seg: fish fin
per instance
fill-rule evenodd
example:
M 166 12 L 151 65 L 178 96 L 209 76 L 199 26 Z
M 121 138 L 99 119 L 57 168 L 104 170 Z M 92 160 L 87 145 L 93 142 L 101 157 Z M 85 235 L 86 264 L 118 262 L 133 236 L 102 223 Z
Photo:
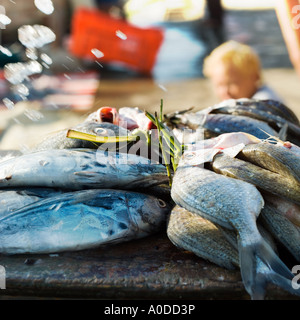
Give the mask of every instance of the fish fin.
M 283 141 L 285 141 L 287 137 L 288 125 L 288 124 L 286 121 L 283 126 L 281 128 L 278 134 L 278 138 Z
M 256 285 L 252 286 L 251 294 L 251 299 L 254 300 L 264 300 L 266 292 L 266 288 L 268 280 L 267 279 L 265 275 L 266 274 L 257 273 L 256 277 L 255 278 L 255 284 Z
M 262 237 L 260 240 L 250 245 L 243 245 L 239 240 L 239 253 L 241 274 L 243 283 L 246 290 L 250 295 L 252 299 L 263 299 L 265 294 L 265 289 L 267 282 L 272 282 L 283 288 L 287 288 L 287 283 L 293 279 L 294 275 L 281 260 L 266 241 Z M 267 274 L 258 273 L 257 260 L 259 258 L 267 265 L 271 272 Z
M 264 263 L 268 265 L 270 269 L 271 269 L 276 273 L 288 279 L 292 280 L 294 276 L 294 275 L 278 256 L 267 242 L 262 238 L 259 244 L 258 249 L 259 247 L 258 254 L 259 256 Z
M 240 267 L 241 275 L 244 286 L 247 292 L 250 294 L 251 298 L 253 297 L 253 292 L 257 290 L 254 288 L 256 283 L 255 279 L 256 275 L 256 257 L 255 259 L 256 251 L 256 244 L 245 246 L 239 241 L 238 242 L 239 253 Z
M 300 292 L 299 289 L 295 289 L 292 287 L 292 283 L 291 280 L 284 277 L 279 274 L 272 272 L 270 272 L 267 276 L 268 279 L 270 283 L 272 283 L 290 293 L 294 295 L 300 296 Z

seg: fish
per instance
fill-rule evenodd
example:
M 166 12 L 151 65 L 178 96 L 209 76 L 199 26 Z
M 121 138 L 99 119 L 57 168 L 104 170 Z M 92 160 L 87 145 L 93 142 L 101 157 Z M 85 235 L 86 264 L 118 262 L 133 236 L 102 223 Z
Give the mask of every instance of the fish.
M 242 180 L 252 184 L 258 188 L 287 199 L 296 203 L 300 204 L 300 183 L 293 177 L 268 170 L 246 161 L 229 156 L 223 153 L 215 155 L 215 156 L 211 164 L 212 169 L 217 173 L 233 178 Z
M 176 247 L 193 253 L 201 258 L 209 261 L 221 267 L 231 270 L 235 270 L 240 267 L 238 249 L 238 241 L 236 232 L 219 226 L 204 218 L 181 207 L 176 205 L 172 210 L 167 221 L 167 235 L 169 239 Z M 272 283 L 292 294 L 299 295 L 300 293 L 292 288 L 291 281 L 283 277 L 271 269 L 258 257 L 256 257 L 256 290 L 254 291 L 248 288 L 248 292 L 253 300 L 263 300 L 266 294 L 266 287 L 268 283 Z M 275 252 L 276 248 L 273 238 L 261 224 L 258 224 L 259 231 L 264 238 Z
M 235 230 L 238 235 L 238 242 L 239 260 L 242 279 L 246 290 L 255 296 L 255 292 L 260 292 L 264 289 L 260 286 L 259 275 L 256 268 L 256 259 L 259 258 L 271 269 L 281 277 L 292 281 L 294 276 L 293 274 L 261 235 L 257 226 L 256 221 L 264 205 L 264 200 L 261 194 L 254 185 L 244 181 L 221 175 L 202 166 L 194 164 L 190 166 L 190 162 L 195 163 L 196 152 L 184 152 L 179 161 L 178 166 L 174 174 L 171 190 L 171 197 L 176 204 L 192 212 L 197 214 L 210 221 L 230 230 Z
M 0 190 L 0 218 L 1 218 L 25 206 L 45 198 L 53 195 L 57 195 L 62 193 L 62 191 L 50 188 L 29 188 L 25 189 L 14 189 Z
M 198 256 L 213 263 L 230 270 L 233 270 L 239 267 L 239 259 L 237 250 L 234 250 L 231 244 L 226 239 L 215 224 L 197 214 L 191 212 L 177 205 L 172 210 L 167 221 L 167 235 L 170 241 L 177 247 L 192 252 Z
M 103 137 L 110 136 L 108 137 L 121 136 L 129 136 L 129 131 L 117 125 L 107 122 L 99 123 L 91 121 L 86 121 L 71 128 L 66 129 L 52 134 L 48 136 L 30 150 L 30 152 L 54 149 L 63 149 L 80 148 L 97 149 L 102 143 L 98 143 L 79 139 L 72 139 L 67 137 L 67 133 L 69 129 L 72 129 L 81 132 L 99 136 Z
M 11 187 L 45 187 L 74 190 L 101 188 L 115 188 L 126 189 L 137 188 L 142 185 L 144 188 L 169 182 L 165 166 L 149 159 L 132 154 L 111 152 L 109 151 L 86 149 L 55 149 L 53 150 L 39 151 L 26 154 L 17 157 L 0 163 L 0 189 Z
M 244 147 L 241 151 L 241 157 L 246 160 L 271 171 L 280 174 L 284 176 L 288 176 L 292 179 L 293 177 L 296 181 L 300 182 L 300 160 L 299 156 L 287 148 L 280 147 L 276 144 L 266 143 L 262 142 L 257 144 L 250 144 Z
M 278 132 L 272 128 L 266 123 L 262 121 L 244 116 L 233 115 L 227 114 L 208 114 L 202 111 L 194 113 L 187 113 L 182 115 L 181 118 L 183 124 L 192 129 L 196 129 L 203 128 L 206 132 L 205 137 L 210 137 L 218 135 L 225 133 L 234 132 L 244 132 L 252 135 L 260 139 L 266 139 L 270 136 L 278 137 Z
M 255 119 L 268 123 L 270 127 L 279 132 L 286 124 L 287 128 L 287 132 L 286 135 L 281 137 L 282 139 L 287 140 L 285 139 L 292 140 L 296 142 L 300 141 L 292 136 L 300 137 L 300 126 L 277 115 L 272 114 L 271 111 L 263 111 L 256 108 L 251 108 L 251 106 L 235 105 L 234 106 L 230 105 L 224 105 L 214 108 L 211 113 L 231 114 L 232 115 L 246 116 Z
M 300 213 L 299 206 L 295 207 L 284 199 L 283 199 L 268 195 L 269 196 L 264 196 L 265 201 L 265 205 L 261 212 L 260 219 L 264 225 L 269 231 L 273 236 L 276 239 L 285 247 L 298 262 L 300 262 L 300 232 L 299 219 Z M 294 223 L 295 219 L 299 223 Z
M 170 210 L 169 204 L 158 198 L 140 193 L 121 190 L 96 189 L 92 190 L 81 190 L 73 192 L 68 192 L 35 202 L 0 219 L 0 253 L 9 255 L 18 254 L 40 254 L 84 250 L 106 245 L 110 245 L 145 237 L 162 229 L 165 224 L 166 218 Z
M 271 118 L 276 119 L 271 116 L 278 117 L 285 120 L 298 126 L 299 124 L 299 120 L 296 115 L 291 109 L 281 102 L 272 99 L 262 100 L 243 98 L 239 99 L 230 99 L 222 101 L 222 102 L 209 108 L 214 112 L 214 111 L 218 112 L 227 108 L 232 108 L 232 110 L 235 108 L 239 110 L 245 110 L 247 109 L 255 112 L 257 115 L 260 114 L 262 115 L 266 113 L 270 115 Z M 264 121 L 270 121 L 265 118 Z M 253 111 L 255 110 L 258 112 Z

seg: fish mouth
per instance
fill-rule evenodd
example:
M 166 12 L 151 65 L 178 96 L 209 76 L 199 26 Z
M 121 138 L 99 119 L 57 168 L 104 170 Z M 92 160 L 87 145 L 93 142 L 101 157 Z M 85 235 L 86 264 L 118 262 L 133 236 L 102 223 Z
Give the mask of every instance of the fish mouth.
M 115 108 L 107 107 L 103 107 L 99 109 L 99 116 L 100 122 L 108 122 L 113 124 L 117 124 L 118 123 L 118 119 L 117 112 Z

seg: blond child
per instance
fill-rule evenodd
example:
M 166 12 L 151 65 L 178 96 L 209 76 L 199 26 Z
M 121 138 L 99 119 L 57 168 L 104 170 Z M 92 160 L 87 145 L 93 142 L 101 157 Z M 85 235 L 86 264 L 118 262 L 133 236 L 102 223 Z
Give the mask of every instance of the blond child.
M 252 48 L 247 45 L 245 45 L 232 40 L 224 43 L 212 51 L 210 55 L 205 58 L 203 68 L 204 77 L 205 76 L 210 79 L 214 88 L 216 94 L 219 100 L 246 98 L 259 99 L 272 99 L 282 101 L 275 92 L 265 85 L 263 85 L 261 71 L 261 65 L 259 57 Z

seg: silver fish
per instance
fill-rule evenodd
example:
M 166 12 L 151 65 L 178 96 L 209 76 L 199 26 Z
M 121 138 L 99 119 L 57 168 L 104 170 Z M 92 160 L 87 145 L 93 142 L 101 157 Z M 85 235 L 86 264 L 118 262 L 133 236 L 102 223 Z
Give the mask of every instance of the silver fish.
M 191 212 L 177 205 L 172 210 L 168 219 L 167 226 L 167 236 L 174 245 L 178 247 L 192 252 L 198 256 L 227 269 L 236 269 L 239 265 L 239 260 L 238 253 L 226 239 L 215 224 L 197 214 Z
M 300 160 L 299 156 L 287 148 L 283 148 L 277 145 L 269 143 L 262 142 L 257 144 L 250 144 L 246 146 L 242 149 L 241 153 L 244 159 L 264 168 L 279 174 L 287 175 L 300 183 Z
M 167 225 L 167 234 L 171 242 L 177 247 L 191 252 L 200 257 L 227 269 L 234 269 L 239 267 L 239 260 L 237 235 L 235 231 L 221 227 L 198 215 L 176 205 L 172 210 L 169 217 Z M 256 282 L 255 286 L 256 290 L 252 291 L 251 288 L 247 288 L 252 299 L 264 299 L 266 292 L 266 284 L 271 283 L 295 295 L 299 295 L 300 293 L 292 288 L 291 281 L 278 274 L 271 269 L 258 257 L 256 257 Z M 261 234 L 275 252 L 276 247 L 272 236 L 258 223 L 258 228 Z
M 93 142 L 79 139 L 71 139 L 66 136 L 69 129 L 66 129 L 50 135 L 34 147 L 31 151 L 38 151 L 54 149 L 86 148 L 96 149 L 99 147 L 100 143 Z M 72 129 L 81 132 L 99 136 L 103 137 L 110 136 L 125 136 L 129 135 L 129 131 L 124 128 L 118 126 L 109 122 L 99 123 L 91 121 L 86 121 L 75 126 L 70 129 Z
M 300 136 L 300 126 L 287 120 L 286 119 L 274 114 L 270 111 L 263 111 L 256 108 L 252 108 L 252 106 L 234 105 L 235 106 L 223 104 L 212 109 L 212 113 L 218 113 L 245 116 L 262 121 L 268 123 L 270 127 L 279 132 L 280 132 L 281 138 L 285 140 L 287 139 L 296 143 L 298 143 L 299 139 L 295 138 Z M 283 129 L 285 125 L 287 129 Z M 285 134 L 282 133 L 285 132 Z
M 252 163 L 223 154 L 216 154 L 212 163 L 212 167 L 215 172 L 222 174 L 226 176 L 249 182 L 259 188 L 259 190 L 265 190 L 271 193 L 285 198 L 300 204 L 300 184 L 292 175 L 284 174 L 280 174 L 260 167 Z M 270 159 L 269 167 L 272 167 L 272 162 Z M 284 170 L 285 173 L 288 170 Z
M 171 207 L 165 202 L 152 196 L 139 193 L 125 191 L 101 189 L 102 190 L 84 190 L 66 193 L 36 202 L 5 217 L 0 220 L 0 252 L 6 254 L 19 254 L 28 253 L 32 254 L 43 253 L 52 253 L 66 251 L 73 251 L 97 247 L 101 245 L 114 244 L 144 237 L 160 230 L 164 224 Z
M 132 154 L 109 152 L 100 150 L 80 149 L 56 149 L 52 150 L 35 152 L 17 157 L 0 163 L 0 188 L 15 187 L 48 187 L 75 190 L 97 188 L 110 188 L 131 189 L 140 186 L 146 187 L 168 182 L 166 170 L 162 164 L 154 163 L 148 159 Z
M 238 235 L 238 241 L 239 259 L 242 277 L 244 285 L 247 291 L 254 295 L 262 290 L 259 286 L 260 282 L 257 279 L 256 259 L 259 258 L 275 272 L 286 279 L 292 280 L 294 276 L 284 263 L 280 259 L 261 235 L 257 227 L 256 220 L 265 204 L 262 196 L 255 186 L 247 182 L 224 176 L 211 171 L 200 166 L 188 164 L 190 161 L 194 162 L 195 152 L 185 152 L 181 158 L 174 175 L 171 191 L 172 198 L 176 204 L 209 220 L 212 222 L 231 230 L 235 230 Z
M 291 217 L 291 213 L 292 215 L 298 214 L 298 220 L 299 222 L 300 210 L 299 205 L 298 207 L 298 212 L 294 213 L 290 212 L 297 209 L 293 205 L 293 209 L 288 202 L 283 199 L 279 199 L 273 196 L 267 195 L 269 196 L 264 196 L 266 204 L 261 213 L 260 218 L 263 222 L 265 226 L 270 232 L 279 242 L 283 244 L 286 249 L 293 255 L 296 260 L 300 262 L 300 227 L 293 223 L 294 217 Z
M 42 199 L 55 195 L 61 194 L 63 192 L 58 190 L 50 188 L 33 188 L 29 189 L 5 190 L 0 190 L 0 219 L 7 215 L 19 209 Z
M 204 133 L 205 137 L 211 137 L 212 134 L 217 135 L 225 133 L 236 132 L 244 132 L 252 135 L 260 139 L 266 139 L 270 136 L 278 136 L 278 132 L 272 128 L 266 123 L 262 121 L 244 116 L 238 116 L 227 114 L 210 114 L 204 110 L 194 113 L 194 112 L 183 114 L 178 116 L 182 124 L 192 129 L 205 129 Z
M 266 122 L 277 119 L 280 123 L 282 119 L 291 123 L 292 124 L 299 125 L 299 121 L 297 117 L 293 111 L 285 105 L 277 101 L 273 100 L 263 100 L 249 99 L 243 98 L 241 99 L 231 99 L 225 100 L 218 104 L 217 104 L 210 108 L 212 112 L 218 112 L 222 113 L 225 111 L 226 113 L 232 111 L 236 110 L 239 112 L 236 114 L 240 114 L 239 111 L 249 111 L 248 116 L 257 116 Z M 271 120 L 264 116 L 268 114 Z

